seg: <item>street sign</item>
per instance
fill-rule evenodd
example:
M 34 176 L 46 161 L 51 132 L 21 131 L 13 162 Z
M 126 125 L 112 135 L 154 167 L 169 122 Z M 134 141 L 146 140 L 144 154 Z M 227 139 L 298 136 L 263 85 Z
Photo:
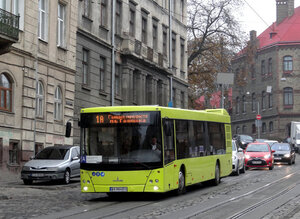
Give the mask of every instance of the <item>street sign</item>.
M 257 116 L 256 114 L 256 119 L 259 120 L 261 120 L 261 115 L 259 113 Z
M 261 120 L 255 120 L 255 123 L 256 127 L 262 127 L 262 123 Z

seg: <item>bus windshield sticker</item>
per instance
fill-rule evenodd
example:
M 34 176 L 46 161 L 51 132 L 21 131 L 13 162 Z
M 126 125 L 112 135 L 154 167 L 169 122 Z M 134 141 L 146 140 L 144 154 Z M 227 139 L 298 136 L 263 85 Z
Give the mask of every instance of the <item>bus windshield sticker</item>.
M 102 156 L 101 155 L 99 156 L 86 156 L 86 163 L 101 163 L 102 161 Z
M 139 113 L 137 114 L 132 113 L 128 114 L 117 115 L 107 114 L 95 114 L 95 118 L 96 124 L 121 124 L 140 123 L 149 123 L 150 121 L 150 117 L 149 113 L 145 113 L 141 114 Z

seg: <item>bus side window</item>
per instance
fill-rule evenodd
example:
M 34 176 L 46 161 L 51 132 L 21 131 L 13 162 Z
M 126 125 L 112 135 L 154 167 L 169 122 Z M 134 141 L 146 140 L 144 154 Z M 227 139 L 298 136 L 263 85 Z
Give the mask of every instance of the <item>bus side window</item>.
M 174 137 L 174 124 L 173 120 L 163 119 L 163 126 L 164 144 L 164 163 L 166 164 L 171 162 L 175 160 L 175 156 Z

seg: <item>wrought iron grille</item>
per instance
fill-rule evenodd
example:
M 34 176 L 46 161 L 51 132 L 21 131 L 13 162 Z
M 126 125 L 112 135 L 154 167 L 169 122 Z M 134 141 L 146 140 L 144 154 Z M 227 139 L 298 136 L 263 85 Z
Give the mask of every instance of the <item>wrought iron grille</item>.
M 16 40 L 18 40 L 19 28 L 19 16 L 13 14 L 2 9 L 0 9 L 0 33 L 7 36 L 8 37 L 10 37 Z

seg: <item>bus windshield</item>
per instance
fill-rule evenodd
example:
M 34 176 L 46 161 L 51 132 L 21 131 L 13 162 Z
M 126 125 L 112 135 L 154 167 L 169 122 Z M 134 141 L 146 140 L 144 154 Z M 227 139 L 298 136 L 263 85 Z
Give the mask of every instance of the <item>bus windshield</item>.
M 82 150 L 85 155 L 85 160 L 81 163 L 97 165 L 103 169 L 145 169 L 150 169 L 160 167 L 162 166 L 162 151 L 161 124 L 159 121 L 159 112 L 135 113 L 113 113 L 89 114 L 86 116 L 82 116 L 83 128 L 83 145 Z M 98 115 L 99 120 L 93 120 L 93 118 L 97 118 Z

